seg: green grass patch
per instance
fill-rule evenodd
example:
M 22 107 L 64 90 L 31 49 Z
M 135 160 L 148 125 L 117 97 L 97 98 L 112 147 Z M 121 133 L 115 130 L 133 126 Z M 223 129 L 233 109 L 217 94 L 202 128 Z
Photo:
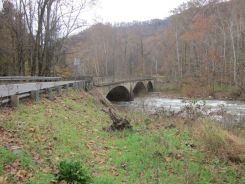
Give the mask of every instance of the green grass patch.
M 23 169 L 27 171 L 32 171 L 34 170 L 36 166 L 31 155 L 25 151 L 21 150 L 14 151 L 14 152 L 6 148 L 0 148 L 0 176 L 4 174 L 4 167 L 13 164 L 16 160 L 20 161 L 21 167 L 21 169 Z
M 4 174 L 4 166 L 13 163 L 16 159 L 21 160 L 23 169 L 27 170 L 32 173 L 32 177 L 28 178 L 28 184 L 46 184 L 51 183 L 57 178 L 55 175 L 61 162 L 65 160 L 70 160 L 81 163 L 91 171 L 93 182 L 97 184 L 118 184 L 125 183 L 129 184 L 146 183 L 204 183 L 244 183 L 241 172 L 242 166 L 239 166 L 240 170 L 235 166 L 217 159 L 213 161 L 206 160 L 207 154 L 201 148 L 188 146 L 192 143 L 199 145 L 205 144 L 201 141 L 193 140 L 191 133 L 188 129 L 181 129 L 175 128 L 171 129 L 159 128 L 148 128 L 156 122 L 148 116 L 134 113 L 128 114 L 134 127 L 132 131 L 117 132 L 111 133 L 103 131 L 103 127 L 107 127 L 111 122 L 109 116 L 101 110 L 102 106 L 92 96 L 85 96 L 77 92 L 70 92 L 69 95 L 58 98 L 54 101 L 44 100 L 37 104 L 31 105 L 21 105 L 4 123 L 4 128 L 16 131 L 16 136 L 24 146 L 24 151 L 14 152 L 4 148 L 0 148 L 0 173 Z M 34 156 L 38 163 L 34 164 Z

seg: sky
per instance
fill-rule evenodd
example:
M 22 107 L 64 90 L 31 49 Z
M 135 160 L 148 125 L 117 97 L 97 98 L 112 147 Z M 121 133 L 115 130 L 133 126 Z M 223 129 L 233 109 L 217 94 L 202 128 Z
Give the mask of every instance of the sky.
M 167 17 L 170 15 L 170 11 L 177 7 L 184 2 L 186 2 L 186 0 L 99 0 L 99 1 L 96 6 L 93 10 L 89 11 L 86 16 L 89 16 L 91 20 L 99 22 L 106 22 L 115 23 L 122 22 L 141 21 L 153 19 L 162 19 Z
M 84 18 L 91 24 L 98 22 L 104 22 L 104 23 L 108 22 L 113 24 L 114 23 L 122 22 L 141 21 L 153 19 L 162 19 L 167 17 L 170 15 L 170 11 L 177 7 L 187 0 L 98 0 L 97 5 L 93 8 L 84 12 Z M 0 0 L 0 10 L 2 5 Z

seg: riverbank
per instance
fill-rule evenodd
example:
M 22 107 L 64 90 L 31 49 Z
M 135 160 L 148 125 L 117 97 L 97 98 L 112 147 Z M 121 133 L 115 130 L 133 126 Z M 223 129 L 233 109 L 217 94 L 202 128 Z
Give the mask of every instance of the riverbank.
M 134 112 L 121 112 L 121 116 L 126 116 L 133 126 L 132 130 L 117 132 L 107 132 L 103 130 L 111 124 L 111 118 L 102 110 L 106 107 L 94 97 L 86 93 L 70 91 L 68 95 L 59 96 L 53 101 L 43 100 L 39 103 L 28 102 L 15 109 L 1 109 L 0 116 L 0 130 L 1 134 L 0 141 L 0 183 L 13 183 L 44 184 L 55 182 L 60 173 L 60 162 L 65 161 L 76 161 L 82 164 L 86 173 L 92 177 L 92 183 L 104 184 L 141 183 L 237 183 L 244 183 L 245 155 L 244 133 L 237 129 L 229 131 L 215 125 L 204 119 L 193 121 L 176 117 L 170 118 L 162 116 L 156 116 Z
M 190 99 L 194 99 L 211 100 L 209 99 L 218 100 L 236 100 L 245 101 L 245 91 L 241 88 L 233 86 L 221 85 L 216 84 L 212 86 L 206 85 L 202 85 L 202 83 L 191 83 L 185 82 L 181 85 L 177 83 L 158 82 L 156 85 L 157 87 L 156 91 L 163 97 L 170 98 Z

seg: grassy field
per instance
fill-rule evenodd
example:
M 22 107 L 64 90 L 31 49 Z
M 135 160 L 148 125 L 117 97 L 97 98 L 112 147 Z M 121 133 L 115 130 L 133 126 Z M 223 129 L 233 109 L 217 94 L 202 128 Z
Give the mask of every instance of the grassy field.
M 0 116 L 0 183 L 14 183 L 45 184 L 57 182 L 58 167 L 61 161 L 78 161 L 92 177 L 92 183 L 99 184 L 151 184 L 156 183 L 165 184 L 188 183 L 192 184 L 197 183 L 203 184 L 214 183 L 245 184 L 245 168 L 244 137 L 238 135 L 211 124 L 205 120 L 198 122 L 191 122 L 178 118 L 161 118 L 135 113 L 123 113 L 131 122 L 133 129 L 121 132 L 107 132 L 102 129 L 108 127 L 111 121 L 108 115 L 100 109 L 104 107 L 93 97 L 82 92 L 71 92 L 67 95 L 58 98 L 54 101 L 43 100 L 37 104 L 30 102 L 22 105 L 16 109 L 1 109 Z

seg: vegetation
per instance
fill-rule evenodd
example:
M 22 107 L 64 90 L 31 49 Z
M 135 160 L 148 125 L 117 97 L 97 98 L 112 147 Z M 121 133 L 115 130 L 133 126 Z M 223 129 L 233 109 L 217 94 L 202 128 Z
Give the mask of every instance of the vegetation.
M 64 65 L 64 52 L 63 48 L 64 42 L 71 33 L 75 30 L 82 27 L 84 25 L 79 18 L 82 11 L 94 3 L 94 0 L 82 0 L 78 2 L 66 0 L 61 1 L 49 0 L 1 0 L 1 5 L 4 7 L 0 9 L 0 68 L 0 75 L 56 75 L 57 69 Z
M 223 99 L 238 99 L 242 100 L 245 99 L 245 94 L 243 90 L 241 88 L 224 84 L 215 83 L 212 85 L 207 85 L 203 83 L 196 81 L 188 80 L 190 81 L 182 81 L 181 83 L 173 81 L 171 82 L 166 82 L 161 81 L 156 83 L 157 87 L 157 91 L 161 92 L 162 95 L 168 96 L 194 98 L 192 99 L 198 98 L 202 98 L 202 99 L 206 98 Z
M 3 8 L 0 12 L 0 75 L 61 75 L 67 77 L 74 77 L 74 73 L 81 76 L 88 75 L 100 77 L 108 77 L 116 79 L 137 76 L 155 75 L 165 77 L 169 83 L 174 84 L 169 89 L 175 90 L 180 89 L 183 96 L 198 96 L 205 97 L 209 96 L 235 98 L 245 96 L 245 42 L 244 33 L 245 27 L 244 0 L 238 0 L 189 0 L 173 10 L 171 16 L 164 20 L 156 19 L 142 22 L 120 23 L 115 25 L 99 23 L 88 28 L 76 35 L 70 36 L 72 32 L 83 25 L 79 19 L 81 11 L 94 4 L 95 0 L 84 0 L 78 3 L 74 1 L 34 0 L 2 0 Z M 74 67 L 74 59 L 79 62 Z
M 104 107 L 94 98 L 84 92 L 71 92 L 67 95 L 60 97 L 54 101 L 42 100 L 39 104 L 27 103 L 14 110 L 2 109 L 0 124 L 1 129 L 0 146 L 0 182 L 20 183 L 39 184 L 51 183 L 58 180 L 65 180 L 69 182 L 85 180 L 89 183 L 91 175 L 93 183 L 101 184 L 132 183 L 235 183 L 243 184 L 245 180 L 244 176 L 245 162 L 244 138 L 237 133 L 233 133 L 204 119 L 198 119 L 194 122 L 189 120 L 175 117 L 169 118 L 131 112 L 126 114 L 134 129 L 120 132 L 107 132 L 102 129 L 111 125 L 110 117 L 100 109 Z
M 58 178 L 58 182 L 65 181 L 72 184 L 88 184 L 92 183 L 92 180 L 90 175 L 87 170 L 80 162 L 68 161 L 62 161 L 59 165 L 58 170 L 59 168 Z
M 80 69 L 76 68 L 81 75 L 87 74 L 95 76 L 110 76 L 116 78 L 123 78 L 133 76 L 143 76 L 148 75 L 165 76 L 168 82 L 177 84 L 177 89 L 181 89 L 184 95 L 208 96 L 219 96 L 238 97 L 242 94 L 245 94 L 245 83 L 244 79 L 245 71 L 244 67 L 245 63 L 245 44 L 244 33 L 245 27 L 244 0 L 233 0 L 229 1 L 221 0 L 190 0 L 173 10 L 171 16 L 164 20 L 152 20 L 143 22 L 125 23 L 114 25 L 99 23 L 85 30 L 79 34 L 70 37 L 66 44 L 68 52 L 73 54 L 66 56 L 66 63 L 72 63 L 75 57 L 84 62 Z M 230 89 L 235 89 L 234 94 Z

